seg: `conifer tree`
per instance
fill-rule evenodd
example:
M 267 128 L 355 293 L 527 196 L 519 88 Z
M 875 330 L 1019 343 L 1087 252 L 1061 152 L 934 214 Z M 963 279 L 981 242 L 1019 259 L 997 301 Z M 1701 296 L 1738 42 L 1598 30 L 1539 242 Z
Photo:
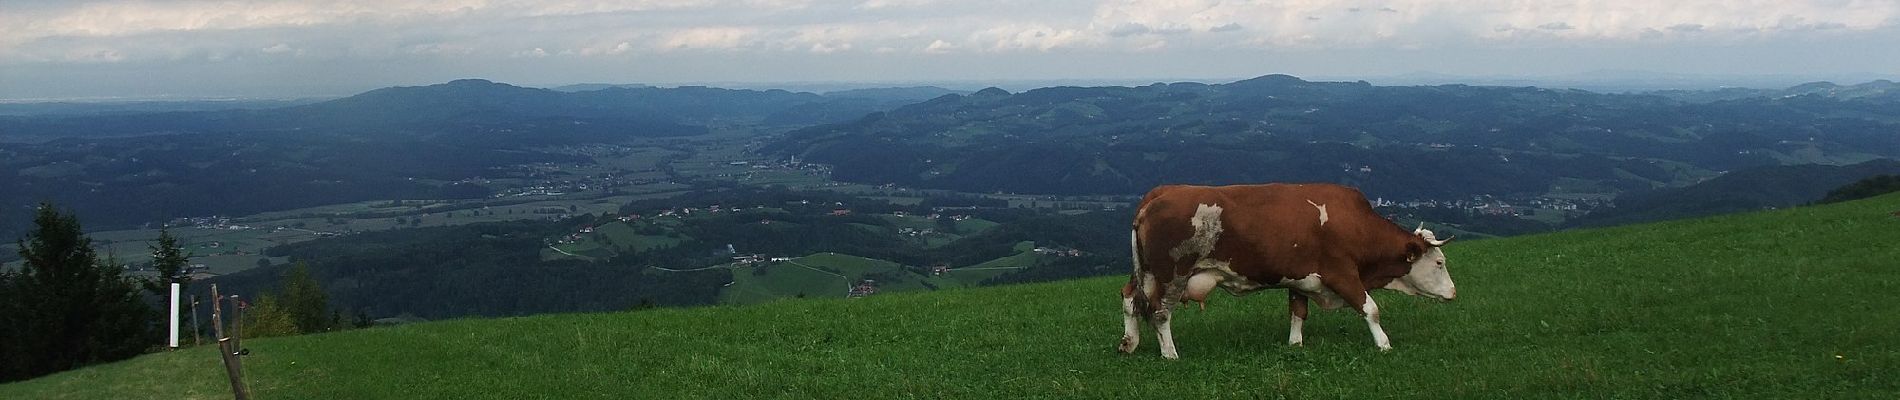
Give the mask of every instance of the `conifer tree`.
M 92 364 L 129 358 L 158 343 L 157 314 L 144 302 L 137 283 L 122 276 L 122 268 L 101 262 L 75 216 L 62 213 L 50 204 L 42 204 L 37 211 L 34 228 L 27 237 L 18 241 L 23 268 L 0 279 L 0 325 L 5 325 L 5 339 L 0 342 L 0 382 L 24 379 Z
M 155 243 L 149 247 L 153 258 L 152 267 L 157 273 L 157 277 L 146 283 L 147 290 L 159 296 L 169 296 L 169 283 L 180 283 L 182 292 L 189 292 L 190 277 L 186 268 L 190 258 L 183 254 L 182 248 L 174 236 L 170 235 L 168 229 L 162 228 Z

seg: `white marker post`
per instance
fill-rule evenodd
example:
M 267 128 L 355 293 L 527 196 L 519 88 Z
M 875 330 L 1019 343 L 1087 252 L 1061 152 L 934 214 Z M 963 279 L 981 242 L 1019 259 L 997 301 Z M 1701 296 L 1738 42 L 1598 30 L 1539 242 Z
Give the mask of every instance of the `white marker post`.
M 180 315 L 179 315 L 181 283 L 171 283 L 169 322 L 169 329 L 168 346 L 171 348 L 178 348 Z

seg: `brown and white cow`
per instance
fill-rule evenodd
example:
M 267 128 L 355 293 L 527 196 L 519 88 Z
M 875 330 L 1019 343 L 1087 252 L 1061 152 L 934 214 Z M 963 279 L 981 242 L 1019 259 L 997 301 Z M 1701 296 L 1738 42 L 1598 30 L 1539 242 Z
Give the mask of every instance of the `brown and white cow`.
M 1377 287 L 1443 300 L 1452 300 L 1456 292 L 1440 249 L 1445 243 L 1423 228 L 1408 231 L 1375 213 L 1362 193 L 1352 188 L 1329 184 L 1268 184 L 1213 187 L 1199 186 L 1160 186 L 1147 194 L 1139 206 L 1131 235 L 1135 268 L 1122 292 L 1125 332 L 1118 349 L 1125 353 L 1133 352 L 1141 340 L 1138 319 L 1145 319 L 1155 328 L 1164 358 L 1178 358 L 1170 327 L 1170 311 L 1183 299 L 1204 304 L 1210 291 L 1217 286 L 1236 296 L 1271 287 L 1289 289 L 1290 330 L 1289 345 L 1301 345 L 1308 298 L 1317 300 L 1324 310 L 1347 306 L 1364 315 L 1379 350 L 1390 350 L 1389 340 L 1379 323 L 1379 309 L 1367 291 Z

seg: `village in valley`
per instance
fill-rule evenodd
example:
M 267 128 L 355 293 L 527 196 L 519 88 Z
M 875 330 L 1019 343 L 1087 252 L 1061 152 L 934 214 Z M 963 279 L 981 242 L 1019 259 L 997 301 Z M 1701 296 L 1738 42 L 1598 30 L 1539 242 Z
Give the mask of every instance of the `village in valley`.
M 1081 196 L 966 193 L 838 182 L 830 179 L 831 166 L 803 162 L 794 157 L 776 158 L 755 153 L 758 141 L 741 135 L 632 143 L 559 146 L 541 150 L 586 159 L 578 162 L 545 162 L 497 168 L 492 175 L 446 183 L 480 185 L 493 191 L 487 198 L 456 200 L 382 200 L 262 213 L 256 215 L 184 217 L 163 224 L 184 240 L 194 260 L 192 272 L 203 279 L 288 260 L 263 254 L 272 246 L 373 231 L 508 221 L 579 221 L 568 234 L 546 238 L 543 258 L 604 261 L 623 254 L 667 248 L 694 239 L 678 232 L 683 225 L 715 221 L 730 223 L 732 215 L 763 228 L 779 223 L 795 209 L 805 217 L 872 217 L 883 222 L 848 226 L 928 247 L 940 246 L 1000 225 L 971 215 L 981 209 L 1028 209 L 1040 213 L 1067 214 L 1126 209 L 1138 196 Z M 729 302 L 755 302 L 774 298 L 822 295 L 860 297 L 883 292 L 973 286 L 997 276 L 1061 258 L 1082 256 L 1088 253 L 1072 247 L 1024 242 L 1003 258 L 964 265 L 905 265 L 848 255 L 785 252 L 769 254 L 729 245 L 717 250 L 723 262 L 710 265 L 652 265 L 654 271 L 732 268 L 737 278 L 727 285 Z M 1555 223 L 1609 204 L 1602 196 L 1503 197 L 1476 195 L 1457 199 L 1370 199 L 1374 206 L 1395 220 L 1410 215 L 1463 215 L 1535 219 Z M 679 205 L 649 210 L 625 210 L 628 202 L 668 198 L 717 184 L 734 184 L 743 187 L 779 187 L 839 194 L 882 204 L 913 205 L 932 196 L 967 196 L 997 201 L 989 207 L 970 206 L 867 210 L 842 201 L 814 205 L 809 198 L 774 206 L 758 204 L 743 207 L 721 204 Z M 98 232 L 93 236 L 134 274 L 145 273 L 146 242 L 157 235 L 157 225 L 142 229 Z M 812 283 L 790 285 L 751 278 L 803 274 L 784 281 Z

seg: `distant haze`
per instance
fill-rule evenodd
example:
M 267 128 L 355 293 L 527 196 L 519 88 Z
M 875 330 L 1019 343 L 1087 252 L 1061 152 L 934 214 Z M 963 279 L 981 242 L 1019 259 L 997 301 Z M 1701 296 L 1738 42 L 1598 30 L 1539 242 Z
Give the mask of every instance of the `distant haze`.
M 1078 1 L 915 0 L 485 1 L 346 0 L 342 1 L 0 1 L 0 90 L 0 99 L 171 98 L 339 96 L 384 86 L 428 84 L 471 76 L 537 87 L 579 83 L 718 84 L 722 86 L 837 88 L 931 84 L 962 89 L 991 85 L 1024 87 L 1045 84 L 1130 84 L 1183 80 L 1222 81 L 1273 73 L 1332 80 L 1365 80 L 1380 84 L 1473 83 L 1567 86 L 1607 90 L 1680 87 L 1781 86 L 1812 80 L 1851 82 L 1900 77 L 1900 0 L 1714 1 L 1613 0 L 1576 3 L 1502 0 Z

